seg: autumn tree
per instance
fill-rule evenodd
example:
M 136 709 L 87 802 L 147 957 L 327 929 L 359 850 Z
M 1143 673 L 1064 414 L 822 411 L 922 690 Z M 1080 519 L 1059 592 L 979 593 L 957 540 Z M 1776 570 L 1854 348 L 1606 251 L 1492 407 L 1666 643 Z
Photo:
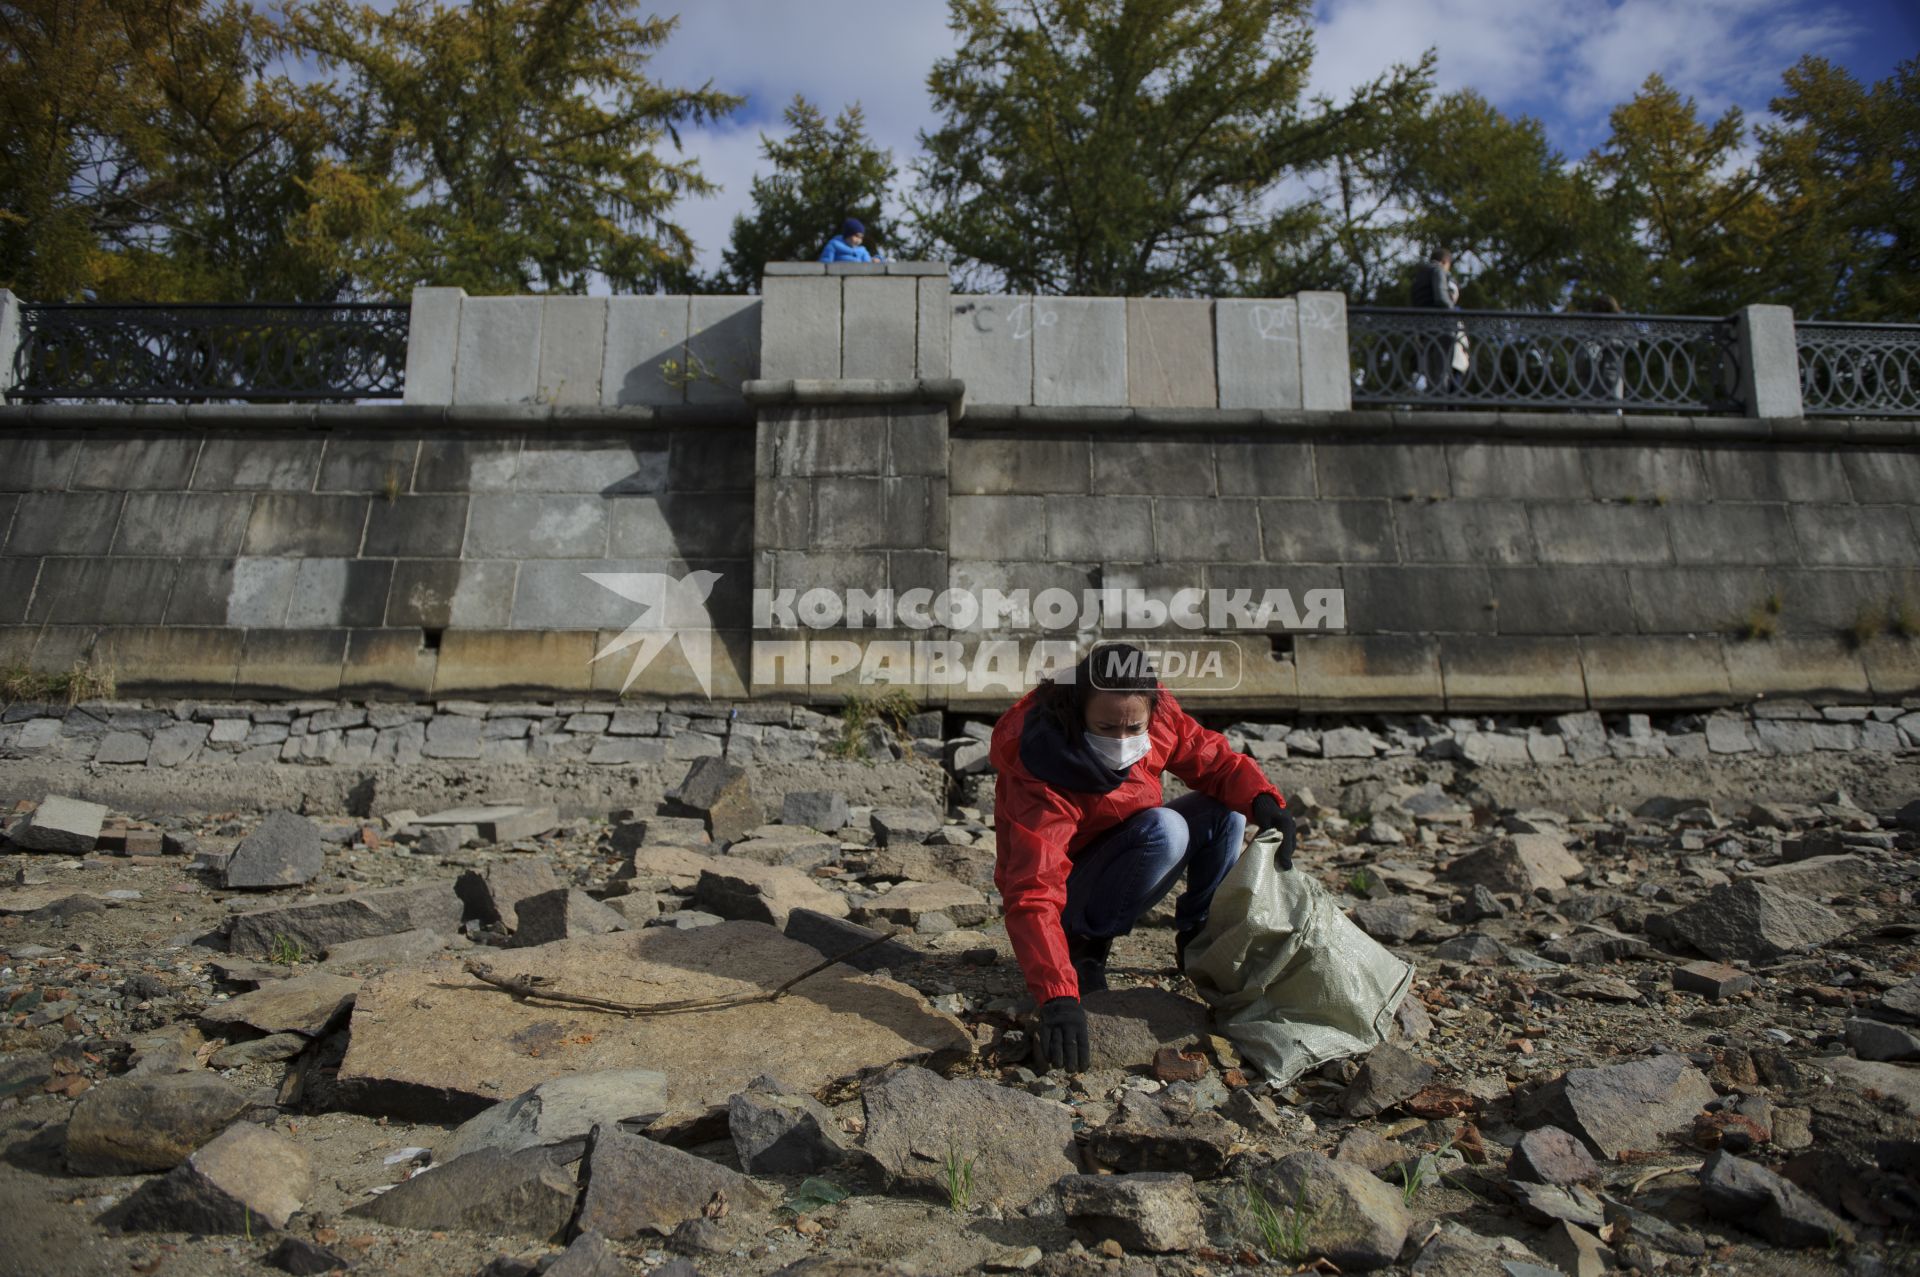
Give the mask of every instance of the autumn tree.
M 1744 304 L 1765 299 L 1764 250 L 1776 227 L 1775 212 L 1752 165 L 1741 161 L 1747 133 L 1742 112 L 1733 106 L 1712 123 L 1700 120 L 1695 103 L 1656 74 L 1649 77 L 1633 98 L 1610 112 L 1610 137 L 1587 158 L 1586 166 L 1600 192 L 1599 220 L 1588 237 L 1583 270 L 1593 288 L 1614 295 L 1627 310 L 1673 314 L 1726 314 Z
M 677 153 L 680 128 L 722 117 L 742 100 L 707 86 L 692 90 L 662 86 L 644 75 L 645 66 L 670 36 L 677 18 L 631 18 L 629 0 L 479 0 L 457 5 L 401 0 L 388 13 L 346 0 L 313 0 L 291 14 L 293 38 L 335 78 L 330 87 L 355 134 L 336 165 L 316 182 L 326 201 L 314 219 L 351 232 L 347 247 L 380 290 L 398 292 L 415 283 L 459 285 L 472 292 L 583 291 L 596 276 L 620 290 L 647 290 L 685 270 L 692 257 L 692 239 L 670 216 L 678 199 L 712 190 L 695 161 Z
M 1777 211 L 1778 231 L 1769 258 L 1770 300 L 1785 301 L 1806 317 L 1920 322 L 1920 58 L 1900 63 L 1891 77 L 1868 88 L 1842 68 L 1809 56 L 1785 73 L 1785 92 L 1769 104 L 1778 122 L 1758 128 L 1760 178 Z
M 1465 90 L 1438 97 L 1428 108 L 1397 123 L 1376 169 L 1401 216 L 1396 228 L 1410 249 L 1398 255 L 1384 302 L 1404 305 L 1411 270 L 1430 247 L 1445 246 L 1454 252 L 1465 305 L 1481 309 L 1555 308 L 1564 303 L 1579 276 L 1581 253 L 1594 234 L 1598 212 L 1592 181 L 1551 146 L 1538 119 L 1507 116 L 1474 90 Z
M 0 280 L 29 297 L 52 300 L 87 295 L 108 299 L 242 299 L 258 296 L 327 299 L 339 293 L 345 280 L 289 239 L 286 226 L 311 206 L 310 179 L 333 135 L 320 95 L 269 71 L 284 49 L 278 27 L 241 2 L 207 5 L 187 0 L 28 0 L 0 8 Z
M 928 82 L 941 124 L 920 138 L 925 151 L 911 208 L 916 229 L 969 278 L 1019 291 L 1117 295 L 1207 294 L 1297 287 L 1297 259 L 1325 217 L 1311 197 L 1287 194 L 1286 181 L 1362 144 L 1365 127 L 1416 103 L 1427 67 L 1395 69 L 1355 92 L 1345 105 L 1305 100 L 1312 49 L 1310 0 L 950 0 L 950 23 L 961 41 L 955 54 L 936 63 Z

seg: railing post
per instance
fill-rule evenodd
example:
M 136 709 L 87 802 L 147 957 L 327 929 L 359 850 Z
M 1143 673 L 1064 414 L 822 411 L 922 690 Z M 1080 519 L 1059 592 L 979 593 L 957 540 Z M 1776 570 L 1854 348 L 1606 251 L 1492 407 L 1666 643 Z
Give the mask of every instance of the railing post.
M 1803 416 L 1801 385 L 1793 312 L 1790 307 L 1778 305 L 1749 305 L 1736 314 L 1736 346 L 1740 364 L 1740 395 L 1746 415 L 1757 418 L 1799 418 Z
M 453 403 L 461 310 L 466 294 L 460 287 L 419 287 L 412 292 L 403 403 L 443 406 Z
M 11 290 L 0 289 L 0 398 L 13 390 L 16 375 L 15 360 L 21 337 L 21 304 Z
M 1304 411 L 1351 411 L 1353 379 L 1348 335 L 1346 297 L 1341 292 L 1305 291 L 1298 294 L 1300 381 Z

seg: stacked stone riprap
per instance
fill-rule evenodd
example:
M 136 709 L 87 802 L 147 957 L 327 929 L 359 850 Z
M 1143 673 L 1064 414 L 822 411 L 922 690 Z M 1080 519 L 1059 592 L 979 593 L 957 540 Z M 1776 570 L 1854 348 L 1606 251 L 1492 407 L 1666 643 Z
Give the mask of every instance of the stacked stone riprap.
M 0 712 L 0 758 L 44 758 L 156 768 L 216 764 L 350 765 L 447 761 L 495 763 L 574 760 L 596 765 L 673 764 L 712 756 L 738 763 L 793 762 L 844 753 L 841 719 L 808 708 L 777 702 L 506 702 L 360 703 L 315 700 L 291 702 L 83 702 L 76 706 L 20 702 Z M 1726 709 L 1661 714 L 1585 712 L 1487 717 L 1399 714 L 1236 721 L 1223 728 L 1238 749 L 1265 763 L 1304 759 L 1358 760 L 1415 756 L 1479 766 L 1584 764 L 1600 760 L 1772 757 L 1859 751 L 1897 755 L 1920 749 L 1920 707 L 1913 705 L 1816 705 L 1800 700 L 1779 700 Z M 912 737 L 903 737 L 876 723 L 851 744 L 862 757 L 922 758 L 963 779 L 990 773 L 988 721 L 966 721 L 946 732 L 938 714 L 915 715 Z

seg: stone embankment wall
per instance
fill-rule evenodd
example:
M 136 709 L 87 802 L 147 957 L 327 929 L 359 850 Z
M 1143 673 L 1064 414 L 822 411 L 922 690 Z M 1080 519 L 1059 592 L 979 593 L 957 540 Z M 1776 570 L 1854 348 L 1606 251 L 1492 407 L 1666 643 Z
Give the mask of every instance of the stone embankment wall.
M 634 648 L 605 653 L 646 612 L 679 605 L 617 578 L 644 574 L 692 583 L 714 628 L 708 686 L 678 640 L 664 644 L 630 688 L 638 696 L 835 700 L 847 683 L 754 687 L 755 640 L 935 638 L 978 651 L 979 629 L 831 633 L 755 624 L 751 590 L 1136 589 L 1163 603 L 1183 589 L 1342 591 L 1345 607 L 1328 628 L 1227 632 L 1241 675 L 1231 688 L 1188 698 L 1213 709 L 1320 712 L 1709 708 L 1783 696 L 1892 706 L 1920 690 L 1920 422 L 1559 413 L 1351 411 L 1343 299 L 1331 294 L 1248 301 L 953 296 L 939 263 L 775 267 L 757 298 L 469 298 L 450 288 L 416 293 L 405 404 L 302 407 L 64 405 L 0 407 L 0 663 L 58 675 L 84 660 L 132 697 L 407 700 L 612 698 L 626 682 Z M 937 686 L 917 671 L 905 687 L 925 704 L 991 712 L 1007 690 Z M 1782 333 L 1743 322 L 1750 357 Z

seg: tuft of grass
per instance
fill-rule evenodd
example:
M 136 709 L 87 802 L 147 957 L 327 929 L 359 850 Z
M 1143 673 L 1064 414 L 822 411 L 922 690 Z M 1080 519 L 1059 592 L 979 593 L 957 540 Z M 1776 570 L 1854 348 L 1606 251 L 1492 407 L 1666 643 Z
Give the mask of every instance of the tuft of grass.
M 1304 1207 L 1306 1186 L 1304 1182 L 1299 1186 L 1292 1204 L 1284 1210 L 1268 1200 L 1249 1176 L 1244 1185 L 1247 1206 L 1259 1234 L 1258 1243 L 1271 1259 L 1287 1262 L 1298 1262 L 1305 1259 L 1308 1252 L 1307 1236 L 1312 1218 Z
M 1434 1152 L 1421 1154 L 1412 1164 L 1411 1171 L 1403 1161 L 1400 1166 L 1403 1188 L 1403 1204 L 1410 1207 L 1422 1187 L 1436 1179 L 1445 1179 L 1439 1173 L 1439 1160 L 1453 1148 L 1453 1140 L 1448 1140 Z
M 382 483 L 381 494 L 390 505 L 396 503 L 402 491 L 402 481 L 397 467 L 390 467 L 387 471 Z
M 1858 610 L 1854 619 L 1844 630 L 1844 637 L 1854 649 L 1864 646 L 1883 632 L 1885 619 L 1878 609 L 1869 604 L 1863 604 Z
M 84 700 L 111 699 L 116 691 L 115 675 L 111 666 L 96 666 L 87 658 L 80 658 L 68 671 L 58 674 L 44 674 L 32 671 L 22 665 L 9 666 L 0 671 L 0 701 L 7 703 L 26 701 L 50 702 L 59 701 L 72 705 Z
M 1780 633 L 1780 613 L 1786 610 L 1786 599 L 1781 599 L 1779 590 L 1770 590 L 1762 600 L 1748 609 L 1740 625 L 1740 639 L 1770 639 Z
M 962 1158 L 951 1144 L 943 1165 L 949 1208 L 953 1213 L 964 1214 L 970 1210 L 974 1188 L 975 1158 Z
M 1669 494 L 1663 491 L 1659 491 L 1654 494 L 1653 501 L 1656 506 L 1665 507 L 1669 502 Z
M 850 692 L 842 708 L 840 733 L 828 746 L 829 756 L 850 760 L 860 756 L 867 727 L 872 722 L 882 722 L 897 735 L 904 735 L 906 720 L 918 711 L 918 702 L 908 693 L 895 689 L 870 696 Z
M 283 933 L 277 933 L 273 938 L 268 953 L 268 960 L 272 963 L 291 966 L 304 960 L 306 956 L 304 949 L 297 940 Z
M 1636 493 L 1628 493 L 1621 498 L 1624 504 L 1631 506 L 1637 504 L 1639 498 Z
M 1920 601 L 1911 596 L 1888 602 L 1888 629 L 1898 637 L 1910 639 L 1920 635 Z
M 1381 885 L 1374 873 L 1362 866 L 1348 878 L 1346 885 L 1349 893 L 1364 898 L 1370 898 L 1373 892 Z

